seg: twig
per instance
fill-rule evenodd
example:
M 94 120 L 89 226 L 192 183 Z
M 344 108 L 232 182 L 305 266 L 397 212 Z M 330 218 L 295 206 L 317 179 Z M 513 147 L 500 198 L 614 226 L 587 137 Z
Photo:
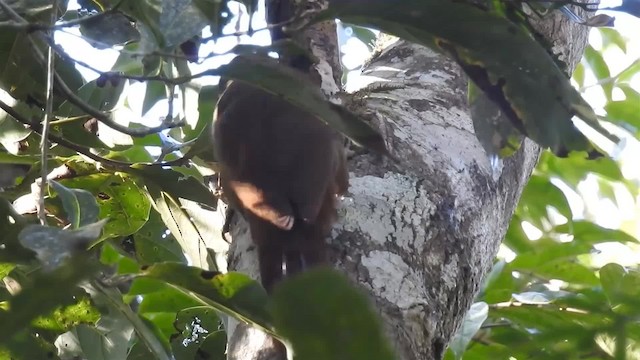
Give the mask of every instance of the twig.
M 42 134 L 40 146 L 41 154 L 41 171 L 40 194 L 38 202 L 38 217 L 41 224 L 46 226 L 45 195 L 45 191 L 47 188 L 47 181 L 48 169 L 47 165 L 48 149 L 48 139 L 50 124 L 53 114 L 53 87 L 55 67 L 55 54 L 53 49 L 49 46 L 47 50 L 47 69 L 45 114 L 42 126 Z M 52 0 L 52 9 L 50 17 L 50 23 L 53 27 L 57 20 L 57 14 L 58 0 Z
M 114 160 L 102 157 L 91 152 L 89 148 L 76 144 L 54 134 L 49 133 L 48 138 L 49 140 L 62 146 L 75 151 L 101 164 L 106 168 L 114 169 L 119 171 L 128 172 L 134 163 Z M 38 134 L 42 135 L 41 125 L 30 121 L 24 116 L 7 104 L 0 100 L 0 108 L 19 122 L 25 125 Z M 182 166 L 189 162 L 190 158 L 185 156 L 171 161 L 150 163 L 139 163 L 147 165 L 163 167 L 172 166 Z
M 489 308 L 496 309 L 515 307 L 538 307 L 536 308 L 552 307 L 557 310 L 569 312 L 574 313 L 585 314 L 589 313 L 586 311 L 581 309 L 565 307 L 561 307 L 550 303 L 542 304 L 535 304 L 525 303 L 514 301 L 506 301 L 508 302 L 503 302 L 489 305 Z

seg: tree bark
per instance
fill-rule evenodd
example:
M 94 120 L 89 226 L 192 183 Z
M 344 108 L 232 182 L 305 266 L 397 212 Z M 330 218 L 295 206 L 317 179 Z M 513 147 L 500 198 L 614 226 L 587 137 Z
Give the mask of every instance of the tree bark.
M 421 46 L 385 37 L 372 59 L 364 66 L 362 78 L 375 85 L 363 88 L 366 98 L 354 102 L 363 111 L 367 111 L 387 142 L 389 149 L 401 161 L 397 163 L 368 154 L 360 154 L 350 158 L 350 187 L 339 208 L 340 219 L 329 241 L 335 266 L 366 290 L 383 320 L 386 332 L 400 360 L 437 360 L 442 358 L 448 343 L 461 323 L 493 262 L 523 188 L 536 164 L 540 153 L 539 147 L 527 139 L 515 155 L 492 167 L 474 134 L 466 100 L 467 79 L 457 66 L 445 57 Z M 556 53 L 574 69 L 581 56 L 587 40 L 587 28 L 569 23 L 561 16 L 553 16 L 541 23 L 539 29 L 549 35 Z M 241 218 L 232 225 L 233 244 L 229 255 L 229 268 L 247 273 L 257 278 L 257 262 L 246 225 Z M 245 325 L 230 329 L 229 359 L 255 359 L 260 350 L 246 353 L 249 336 Z

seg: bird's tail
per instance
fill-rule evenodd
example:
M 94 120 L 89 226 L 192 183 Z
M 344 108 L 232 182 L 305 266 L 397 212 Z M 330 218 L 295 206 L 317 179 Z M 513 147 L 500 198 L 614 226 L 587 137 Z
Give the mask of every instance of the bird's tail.
M 271 293 L 275 285 L 285 278 L 313 267 L 328 264 L 328 256 L 326 240 L 336 216 L 335 197 L 331 192 L 327 191 L 317 218 L 312 221 L 305 221 L 301 219 L 296 219 L 293 227 L 289 230 L 280 229 L 270 223 L 250 214 L 248 218 L 253 240 L 257 247 L 260 269 L 261 281 L 267 292 Z

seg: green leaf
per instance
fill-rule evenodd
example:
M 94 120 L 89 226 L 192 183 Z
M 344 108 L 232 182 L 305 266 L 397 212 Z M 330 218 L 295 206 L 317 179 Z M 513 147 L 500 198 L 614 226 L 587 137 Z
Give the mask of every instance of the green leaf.
M 210 359 L 217 360 L 225 360 L 226 356 L 225 352 L 227 345 L 227 337 L 225 331 L 216 331 L 206 336 L 202 344 L 199 348 L 197 352 L 198 357 L 194 358 L 200 360 L 198 359 L 206 360 Z
M 112 68 L 111 71 L 123 73 L 129 75 L 156 75 L 152 74 L 145 73 L 145 67 L 144 60 L 145 58 L 139 55 L 142 49 L 140 49 L 141 45 L 140 43 L 132 43 L 124 46 Z M 154 82 L 148 82 L 147 85 L 151 84 Z
M 135 41 L 139 41 L 140 35 L 130 20 L 121 13 L 116 11 L 104 14 L 100 16 L 93 16 L 81 23 L 79 30 L 81 34 L 90 44 L 98 49 L 110 48 L 117 45 L 123 45 Z
M 626 100 L 608 102 L 605 106 L 605 110 L 607 113 L 607 118 L 611 121 L 620 123 L 623 125 L 631 125 L 636 133 L 640 128 L 640 104 L 633 99 L 628 99 Z
M 556 176 L 568 185 L 576 189 L 578 184 L 587 177 L 590 173 L 595 173 L 606 179 L 614 181 L 619 181 L 624 178 L 618 164 L 611 159 L 606 157 L 590 160 L 580 156 L 570 156 L 566 158 L 561 158 L 553 156 L 549 153 L 543 153 L 539 164 L 539 170 L 549 172 L 549 177 Z
M 32 324 L 36 328 L 40 331 L 45 331 L 54 332 L 57 334 L 67 331 L 71 328 L 82 323 L 90 324 L 94 324 L 100 319 L 100 314 L 94 306 L 90 297 L 83 289 L 76 289 L 70 297 L 68 302 L 54 311 L 48 316 L 42 316 L 35 319 Z
M 500 109 L 497 104 L 493 102 L 475 85 L 471 82 L 468 83 L 468 93 L 469 109 L 473 122 L 475 134 L 488 156 L 492 156 L 507 157 L 513 155 L 520 147 L 524 137 L 511 123 L 509 119 Z
M 589 221 L 575 221 L 572 225 L 566 224 L 557 226 L 554 230 L 555 232 L 572 234 L 575 241 L 592 244 L 615 241 L 615 242 L 626 243 L 638 243 L 638 240 L 634 236 L 630 235 L 623 230 L 606 228 Z
M 108 242 L 104 242 L 106 243 L 102 243 L 100 255 L 100 261 L 105 264 L 110 265 L 116 265 L 116 274 L 122 275 L 123 274 L 137 274 L 139 271 L 139 264 L 129 256 L 123 255 L 124 250 L 122 245 L 118 250 L 115 246 Z M 128 241 L 126 238 L 123 242 Z
M 226 346 L 226 335 L 224 331 L 219 330 L 220 325 L 220 321 L 214 310 L 209 307 L 202 306 L 182 310 L 177 315 L 174 324 L 176 332 L 171 338 L 172 348 L 177 360 L 208 359 L 224 359 L 224 353 Z M 207 357 L 199 353 L 206 351 Z
M 33 252 L 23 247 L 18 240 L 18 235 L 23 229 L 26 224 L 23 218 L 16 218 L 15 211 L 11 202 L 5 199 L 0 197 L 0 229 L 2 229 L 2 246 L 0 246 L 0 262 L 11 263 L 28 263 L 33 261 L 35 257 Z
M 164 285 L 157 290 L 152 292 L 146 292 L 140 305 L 138 311 L 141 315 L 145 315 L 153 313 L 171 313 L 173 317 L 170 321 L 173 321 L 177 313 L 189 308 L 191 308 L 202 305 L 200 301 L 196 300 L 192 296 L 164 283 L 160 283 Z M 205 307 L 211 311 L 212 311 L 210 307 Z
M 92 295 L 98 306 L 109 311 L 109 321 L 114 324 L 104 324 L 105 327 L 116 327 L 118 331 L 113 331 L 106 334 L 110 341 L 118 342 L 118 345 L 124 345 L 126 350 L 131 340 L 130 335 L 131 326 L 135 330 L 137 337 L 147 348 L 151 354 L 151 358 L 161 360 L 170 360 L 168 343 L 157 330 L 154 324 L 150 324 L 133 311 L 130 305 L 123 302 L 122 295 L 118 289 L 114 287 L 104 287 L 99 282 L 93 281 L 90 287 L 93 290 Z M 118 359 L 125 358 L 120 355 Z M 103 324 L 97 324 L 101 328 Z
M 618 264 L 611 263 L 602 267 L 599 272 L 601 285 L 610 302 L 613 304 L 617 303 L 620 295 L 623 291 L 622 286 L 623 286 L 622 281 L 627 272 L 623 267 Z
M 457 360 L 463 359 L 463 354 L 468 345 L 471 341 L 473 337 L 487 318 L 489 308 L 487 304 L 483 302 L 478 302 L 471 305 L 471 307 L 465 316 L 465 318 L 461 326 L 451 341 L 449 347 L 454 353 Z
M 597 29 L 600 33 L 603 43 L 603 48 L 607 49 L 606 48 L 612 45 L 616 45 L 619 48 L 626 54 L 627 48 L 627 40 L 623 38 L 623 37 L 616 29 L 599 27 Z
M 546 293 L 530 291 L 531 292 L 527 292 L 516 294 L 511 294 L 514 300 L 524 304 L 540 305 L 552 303 L 551 302 L 553 299 Z
M 621 82 L 626 81 L 630 81 L 636 74 L 640 73 L 640 59 L 638 59 L 631 63 L 628 67 L 623 70 L 616 76 L 618 81 Z
M 163 35 L 163 30 L 159 23 L 161 14 L 163 10 L 163 1 L 153 0 L 123 0 L 119 6 L 119 10 L 137 20 L 137 24 L 138 30 L 141 34 L 141 46 L 144 54 L 165 46 L 166 42 Z M 109 5 L 114 5 L 114 1 L 110 0 L 108 1 L 113 3 Z
M 510 225 L 505 236 L 504 243 L 506 245 L 513 251 L 517 253 L 522 253 L 534 250 L 533 249 L 533 245 L 525 233 L 522 227 L 522 221 L 527 219 L 522 218 L 516 213 L 512 218 Z
M 511 271 L 508 269 L 505 262 L 501 260 L 500 262 L 496 263 L 485 283 L 480 298 L 486 302 L 493 303 L 508 301 L 512 298 L 511 294 L 518 290 L 517 284 L 512 275 Z M 505 264 L 502 266 L 498 264 Z
M 16 333 L 9 341 L 0 342 L 0 359 L 53 359 L 59 359 L 56 355 L 56 347 L 50 342 L 46 340 L 35 331 L 31 329 L 27 329 Z
M 201 33 L 204 28 L 209 25 L 209 21 L 205 14 L 209 15 L 209 13 L 203 13 L 193 0 L 176 0 L 174 1 L 162 1 L 162 8 L 159 19 L 159 26 L 165 40 L 166 41 L 164 45 L 168 47 L 180 45 L 182 43 Z
M 109 238 L 130 235 L 139 230 L 147 222 L 151 205 L 145 189 L 140 188 L 133 178 L 121 173 L 117 175 L 106 173 L 97 173 L 64 180 L 60 182 L 69 188 L 81 188 L 94 194 L 97 199 L 100 210 L 100 218 L 108 218 L 109 220 L 105 227 L 101 240 Z
M 140 263 L 144 265 L 160 262 L 168 261 L 186 263 L 187 261 L 183 253 L 179 244 L 173 234 L 166 234 L 166 227 L 163 222 L 157 211 L 151 211 L 148 220 L 142 228 L 134 234 L 135 255 Z
M 189 157 L 197 155 L 206 160 L 213 160 L 212 130 L 211 130 L 213 115 L 220 92 L 219 85 L 213 86 L 205 86 L 200 89 L 198 100 L 198 111 L 199 115 L 197 125 L 192 129 L 185 127 L 181 130 L 184 132 L 184 141 L 189 141 L 194 140 L 194 142 L 184 156 Z
M 203 268 L 216 268 L 214 261 L 209 254 L 206 244 L 208 243 L 207 235 L 213 235 L 199 228 L 187 211 L 183 208 L 178 200 L 164 193 L 154 186 L 149 186 L 150 196 L 156 209 L 169 230 L 175 237 L 180 244 L 183 251 L 193 264 L 197 265 Z
M 45 103 L 46 75 L 44 63 L 40 63 L 34 53 L 26 32 L 18 32 L 8 29 L 3 29 L 0 39 L 0 88 L 6 91 L 15 99 L 38 105 L 43 109 Z M 84 84 L 84 80 L 76 68 L 74 63 L 56 55 L 55 64 L 56 71 L 64 80 L 68 87 L 74 92 Z M 54 105 L 59 106 L 64 99 L 54 85 Z M 46 49 L 45 44 L 41 42 L 40 50 L 42 54 L 46 56 Z M 46 23 L 49 18 L 47 13 L 40 13 L 44 18 L 38 19 Z
M 585 67 L 582 63 L 578 63 L 572 75 L 572 77 L 577 83 L 580 88 L 584 86 L 585 85 L 584 80 L 585 82 Z
M 141 177 L 146 181 L 157 185 L 165 192 L 176 198 L 183 198 L 207 205 L 213 208 L 217 208 L 217 199 L 209 189 L 204 186 L 202 182 L 190 176 L 185 176 L 175 170 L 169 169 L 165 169 L 154 166 L 136 164 L 131 167 L 131 172 Z
M 225 13 L 229 13 L 228 0 L 193 0 L 193 5 L 199 9 L 202 14 L 208 18 L 211 31 L 215 36 L 219 36 L 222 32 L 223 27 L 229 23 L 232 17 L 230 16 L 224 16 Z M 253 0 L 240 0 L 250 11 L 254 11 L 257 7 L 257 1 Z M 250 3 L 248 7 L 248 3 Z
M 232 272 L 224 274 L 212 272 L 176 263 L 159 263 L 146 268 L 142 271 L 143 276 L 164 281 L 198 301 L 202 304 L 244 321 L 258 326 L 268 331 L 271 327 L 271 321 L 266 309 L 267 295 L 263 288 L 255 281 L 243 274 Z
M 9 263 L 0 263 L 0 279 L 1 279 L 9 275 L 11 272 L 16 266 L 15 264 Z
M 32 165 L 40 161 L 40 156 L 36 155 L 15 155 L 0 151 L 0 164 L 17 164 Z
M 602 80 L 610 78 L 611 74 L 608 66 L 604 60 L 602 53 L 597 51 L 590 45 L 585 49 L 584 58 L 589 65 L 597 80 Z M 611 100 L 612 95 L 613 85 L 611 82 L 601 84 L 603 89 L 608 100 Z
M 78 189 L 70 189 L 55 181 L 51 181 L 51 184 L 62 200 L 64 208 L 73 229 L 79 228 L 88 224 L 96 222 L 98 220 L 99 208 L 97 202 L 92 194 L 86 190 Z
M 358 290 L 343 276 L 335 271 L 327 269 L 315 269 L 297 275 L 279 284 L 274 290 L 272 308 L 278 332 L 291 342 L 296 357 L 307 360 L 323 359 L 380 360 L 395 359 L 385 337 L 382 332 L 381 325 L 366 296 Z
M 25 127 L 24 125 L 1 109 L 0 110 L 0 143 L 9 153 L 17 155 L 20 150 L 20 146 L 19 142 L 24 140 L 31 134 L 31 130 Z M 31 108 L 23 102 L 19 102 L 15 105 L 11 107 L 17 112 L 28 118 L 33 118 L 34 114 L 39 119 L 40 111 Z
M 446 53 L 461 66 L 478 87 L 482 89 L 523 133 L 544 147 L 550 147 L 556 154 L 565 155 L 570 151 L 594 151 L 594 147 L 574 125 L 571 118 L 576 114 L 595 130 L 617 142 L 598 122 L 597 117 L 591 108 L 573 87 L 548 53 L 527 31 L 494 13 L 485 11 L 471 4 L 433 0 L 400 2 L 391 7 L 387 0 L 344 0 L 331 2 L 326 10 L 319 13 L 314 22 L 338 18 L 344 21 L 362 26 L 378 28 L 383 31 Z
M 161 100 L 167 99 L 167 89 L 165 85 L 161 82 L 155 81 L 146 83 L 146 90 L 145 95 L 142 106 L 142 115 L 146 114 L 153 106 Z
M 77 95 L 91 106 L 102 111 L 108 112 L 114 109 L 117 105 L 125 87 L 126 81 L 122 79 L 106 77 L 101 84 L 100 79 L 94 80 L 84 85 L 78 90 Z M 64 102 L 57 111 L 57 115 L 63 117 L 73 117 L 85 115 L 86 113 L 69 102 Z
M 604 266 L 600 269 L 600 283 L 613 310 L 617 313 L 636 316 L 640 313 L 640 305 L 636 302 L 640 294 L 640 273 L 636 270 L 628 270 L 615 263 L 611 263 Z
M 41 315 L 47 314 L 63 304 L 69 303 L 72 299 L 72 295 L 77 284 L 93 274 L 98 269 L 85 254 L 72 258 L 63 265 L 49 272 L 39 271 L 31 275 L 29 284 L 25 284 L 20 292 L 9 300 L 10 311 L 6 312 L 0 311 L 0 323 L 4 324 L 0 329 L 0 343 L 4 343 L 26 327 L 34 319 Z
M 560 261 L 556 261 L 541 265 L 532 270 L 537 274 L 548 279 L 559 279 L 575 284 L 592 286 L 597 284 L 598 280 L 591 269 L 587 268 L 587 267 L 576 262 Z
M 541 220 L 550 218 L 547 211 L 547 206 L 552 206 L 563 216 L 570 222 L 573 218 L 571 208 L 567 199 L 563 192 L 552 183 L 547 176 L 533 175 L 530 178 L 528 183 L 523 192 L 521 199 L 522 205 L 518 210 L 519 215 L 542 229 Z M 542 197 L 546 201 L 539 201 Z
M 45 0 L 23 0 L 21 1 L 13 1 L 9 2 L 13 11 L 25 18 L 33 20 L 40 19 L 45 19 L 49 17 L 51 13 L 52 8 L 51 3 Z M 0 15 L 0 21 L 8 21 L 13 20 L 9 14 L 7 14 L 3 11 Z
M 67 101 L 63 103 L 55 114 L 60 117 L 74 119 L 60 124 L 53 125 L 51 129 L 59 135 L 74 143 L 88 147 L 97 148 L 106 148 L 105 143 L 96 135 L 85 128 L 84 123 L 90 119 L 86 117 L 86 113 Z M 125 80 L 114 77 L 105 76 L 106 78 L 99 78 L 84 85 L 78 90 L 77 95 L 79 97 L 94 108 L 108 113 L 114 110 L 118 104 L 126 83 Z

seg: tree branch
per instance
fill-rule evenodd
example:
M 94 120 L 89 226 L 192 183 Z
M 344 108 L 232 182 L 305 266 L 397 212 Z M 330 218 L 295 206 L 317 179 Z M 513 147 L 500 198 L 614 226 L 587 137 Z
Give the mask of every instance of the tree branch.
M 54 134 L 48 134 L 48 138 L 49 140 L 62 146 L 77 152 L 103 165 L 104 167 L 125 172 L 129 171 L 131 166 L 137 164 L 142 164 L 152 166 L 166 167 L 167 166 L 182 166 L 189 162 L 191 157 L 187 156 L 165 162 L 147 163 L 133 163 L 114 160 L 102 157 L 91 152 L 90 148 L 85 147 L 74 143 L 67 140 Z M 0 100 L 0 108 L 19 122 L 27 126 L 33 131 L 42 136 L 42 125 L 31 121 L 11 107 L 11 106 Z

